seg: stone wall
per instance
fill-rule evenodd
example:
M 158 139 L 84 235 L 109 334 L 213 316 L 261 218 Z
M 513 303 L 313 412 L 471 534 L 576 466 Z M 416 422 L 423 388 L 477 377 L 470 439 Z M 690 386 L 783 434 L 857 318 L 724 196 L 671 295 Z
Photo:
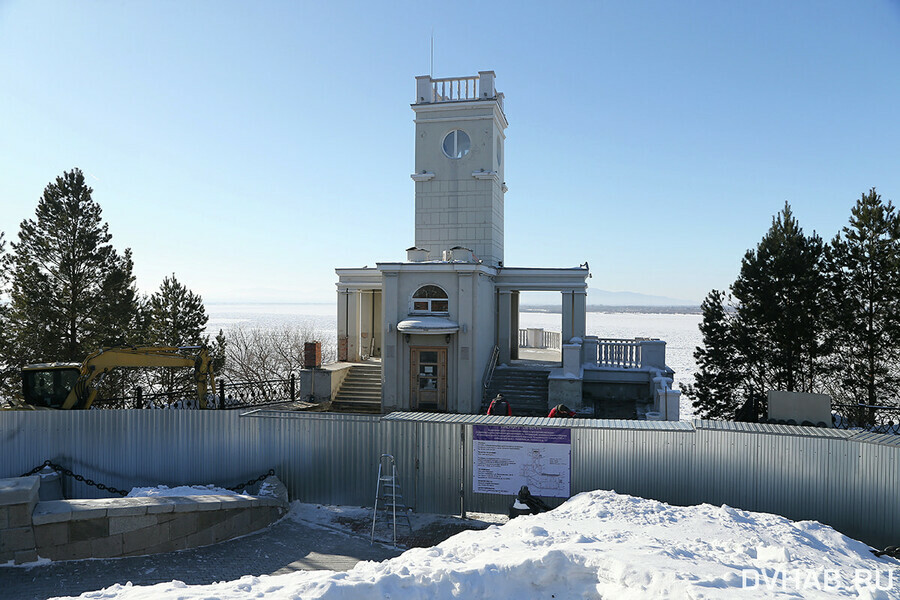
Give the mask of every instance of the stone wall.
M 35 561 L 38 557 L 54 560 L 132 556 L 168 552 L 208 545 L 245 535 L 266 527 L 284 515 L 288 508 L 284 498 L 228 495 L 58 500 L 38 502 L 39 477 L 0 480 L 0 562 L 13 561 L 17 564 Z
M 36 476 L 7 479 L 0 479 L 0 564 L 12 561 L 19 564 L 36 561 L 37 557 L 35 550 L 35 539 L 32 524 L 32 512 L 38 503 L 39 497 L 40 478 Z

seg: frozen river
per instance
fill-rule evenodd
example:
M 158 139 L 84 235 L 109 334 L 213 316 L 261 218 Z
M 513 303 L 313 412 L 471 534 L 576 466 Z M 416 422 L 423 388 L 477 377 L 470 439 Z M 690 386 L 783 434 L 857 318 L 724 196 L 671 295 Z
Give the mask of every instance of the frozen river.
M 676 388 L 692 381 L 696 366 L 693 356 L 694 348 L 702 342 L 698 327 L 701 320 L 700 314 L 623 313 L 610 313 L 588 312 L 587 317 L 587 334 L 610 338 L 652 337 L 666 341 L 666 364 L 675 371 Z M 207 310 L 210 316 L 208 331 L 213 332 L 238 326 L 267 328 L 294 327 L 299 326 L 317 331 L 322 339 L 336 339 L 336 308 L 334 304 L 293 303 L 289 304 L 207 304 Z M 551 313 L 520 312 L 520 328 L 536 327 L 551 331 L 560 331 L 562 315 Z M 687 400 L 682 398 L 681 419 L 692 418 L 693 412 Z

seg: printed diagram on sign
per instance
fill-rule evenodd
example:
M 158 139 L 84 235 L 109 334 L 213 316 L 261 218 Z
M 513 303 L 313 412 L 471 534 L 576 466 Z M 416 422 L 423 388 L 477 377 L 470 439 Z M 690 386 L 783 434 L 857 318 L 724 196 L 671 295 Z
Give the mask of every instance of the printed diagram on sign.
M 480 493 L 511 495 L 516 494 L 522 485 L 527 485 L 534 496 L 569 497 L 570 486 L 571 429 L 566 428 L 519 427 L 482 425 L 473 425 L 473 492 Z
M 530 451 L 527 461 L 522 466 L 520 473 L 525 480 L 525 484 L 531 489 L 551 490 L 562 492 L 568 488 L 568 483 L 563 474 L 564 465 L 561 465 L 558 457 L 545 457 L 541 451 L 535 448 Z

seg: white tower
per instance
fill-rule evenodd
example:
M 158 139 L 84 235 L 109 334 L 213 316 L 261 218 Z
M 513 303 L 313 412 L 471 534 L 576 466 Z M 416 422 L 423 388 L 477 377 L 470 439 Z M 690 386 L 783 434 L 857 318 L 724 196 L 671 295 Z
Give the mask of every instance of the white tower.
M 411 176 L 415 182 L 415 247 L 427 250 L 429 259 L 440 260 L 454 247 L 463 247 L 473 251 L 484 264 L 497 267 L 503 262 L 504 210 L 504 132 L 508 124 L 503 111 L 503 94 L 496 91 L 494 71 L 484 71 L 473 77 L 434 79 L 429 76 L 417 77 L 417 98 L 412 107 L 416 114 L 415 173 Z

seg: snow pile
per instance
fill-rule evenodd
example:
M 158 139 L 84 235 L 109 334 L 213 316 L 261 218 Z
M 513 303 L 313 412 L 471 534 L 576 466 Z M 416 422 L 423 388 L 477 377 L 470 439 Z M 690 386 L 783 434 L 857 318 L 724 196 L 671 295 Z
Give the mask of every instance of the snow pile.
M 144 587 L 119 585 L 81 597 L 128 600 L 210 598 L 228 600 L 248 597 L 274 599 L 390 598 L 395 599 L 508 598 L 766 598 L 781 594 L 791 597 L 888 599 L 900 597 L 900 562 L 874 557 L 867 546 L 816 522 L 794 522 L 779 516 L 711 506 L 679 507 L 604 491 L 597 491 L 578 495 L 551 513 L 521 517 L 485 530 L 463 532 L 434 547 L 412 549 L 394 559 L 380 563 L 362 562 L 349 572 L 300 572 L 278 576 L 244 577 L 236 581 L 195 587 L 173 582 Z
M 177 497 L 207 495 L 238 495 L 236 492 L 215 486 L 211 485 L 177 486 L 172 488 L 162 485 L 155 487 L 134 487 L 127 495 L 127 497 Z

